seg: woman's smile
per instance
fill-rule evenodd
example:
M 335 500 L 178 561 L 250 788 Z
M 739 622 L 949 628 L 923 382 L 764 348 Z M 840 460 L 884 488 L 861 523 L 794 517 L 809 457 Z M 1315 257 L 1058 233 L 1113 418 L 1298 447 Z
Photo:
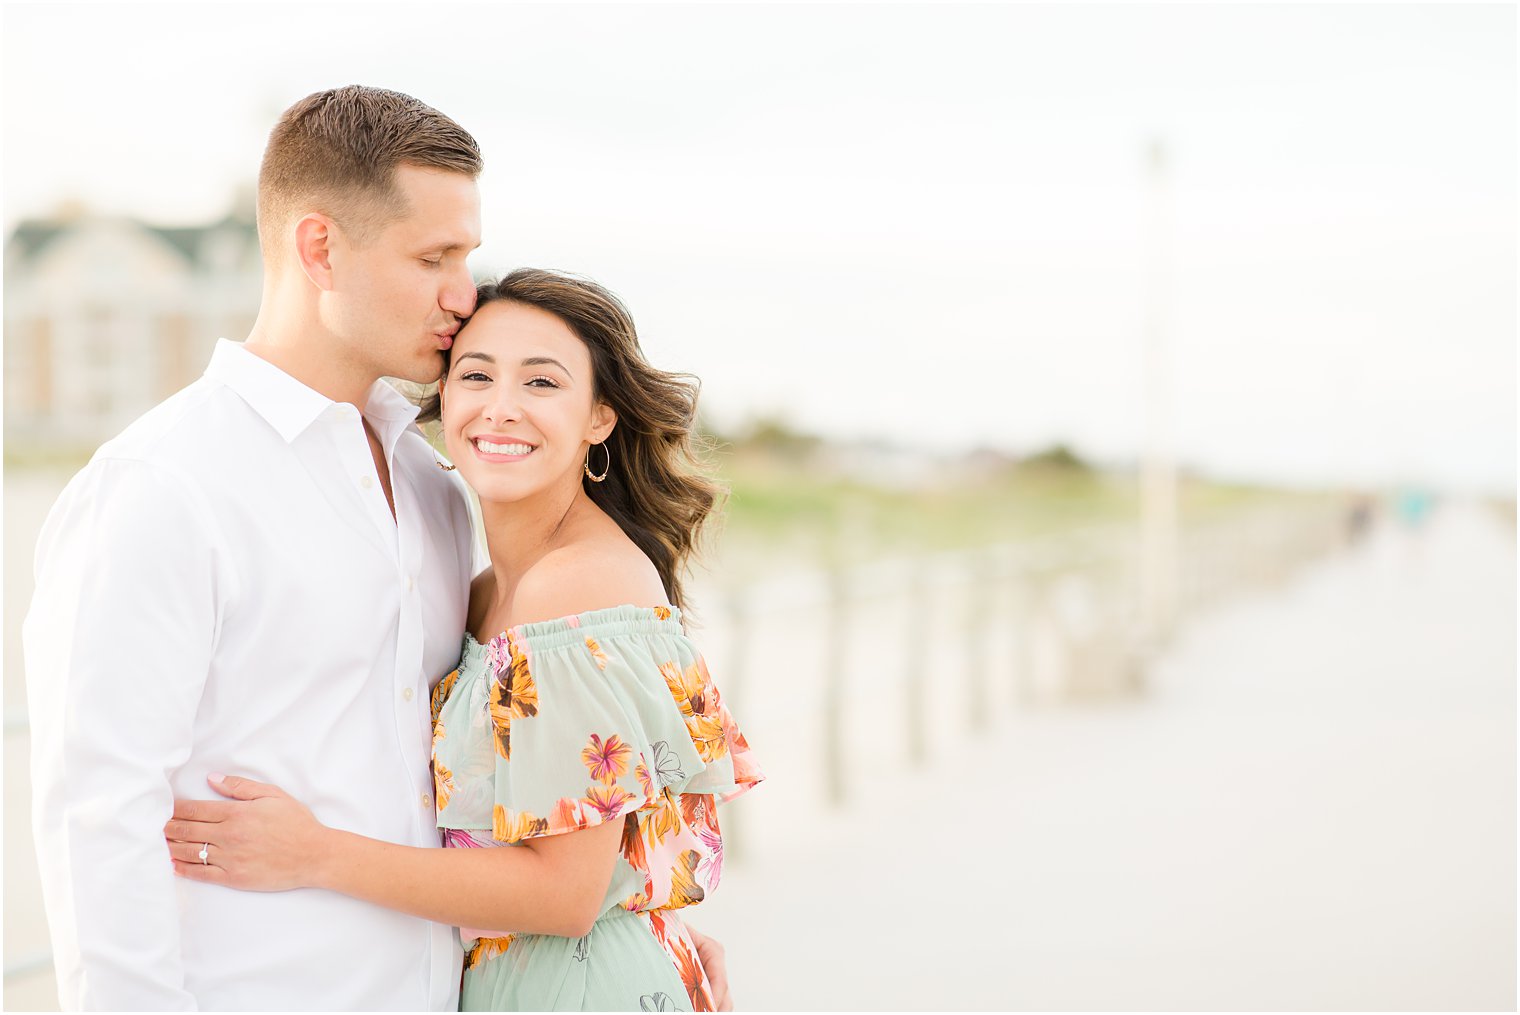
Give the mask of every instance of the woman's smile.
M 480 436 L 471 439 L 477 457 L 486 462 L 506 462 L 519 461 L 526 458 L 536 450 L 536 446 L 531 444 L 506 438 L 495 440 Z

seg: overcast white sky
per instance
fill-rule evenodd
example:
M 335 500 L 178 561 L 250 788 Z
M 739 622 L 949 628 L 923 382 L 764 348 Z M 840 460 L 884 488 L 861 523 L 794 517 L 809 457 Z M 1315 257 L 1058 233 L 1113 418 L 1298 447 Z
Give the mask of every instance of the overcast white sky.
M 1303 482 L 1411 478 L 1513 491 L 1516 460 L 1516 31 L 1514 6 L 837 6 L 84 5 L 49 3 L 4 8 L 4 221 L 7 229 L 68 199 L 164 223 L 220 216 L 234 187 L 252 180 L 267 131 L 281 108 L 314 89 L 357 81 L 406 90 L 454 116 L 482 141 L 485 244 L 474 262 L 478 274 L 529 264 L 580 271 L 606 282 L 630 303 L 654 361 L 704 377 L 706 413 L 721 426 L 769 412 L 802 429 L 930 446 L 1026 449 L 1060 438 L 1104 459 L 1133 458 L 1143 429 L 1145 140 L 1160 135 L 1171 151 L 1171 267 L 1166 298 L 1174 439 L 1183 461 L 1219 474 Z

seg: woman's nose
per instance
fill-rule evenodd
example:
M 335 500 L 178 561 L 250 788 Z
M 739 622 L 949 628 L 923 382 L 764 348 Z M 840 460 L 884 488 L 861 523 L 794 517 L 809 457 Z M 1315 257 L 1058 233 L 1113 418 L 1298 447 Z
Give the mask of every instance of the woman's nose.
M 512 398 L 496 398 L 486 406 L 483 414 L 485 419 L 496 425 L 508 422 L 515 422 L 519 419 L 521 414 L 520 407 L 517 400 Z

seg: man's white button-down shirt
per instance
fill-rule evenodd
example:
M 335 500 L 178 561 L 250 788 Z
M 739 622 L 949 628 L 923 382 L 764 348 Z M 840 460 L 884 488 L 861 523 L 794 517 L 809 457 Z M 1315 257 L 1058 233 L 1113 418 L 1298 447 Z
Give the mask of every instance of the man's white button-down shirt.
M 244 892 L 174 878 L 161 832 L 175 797 L 212 798 L 208 773 L 235 774 L 278 785 L 303 802 L 326 824 L 405 845 L 439 845 L 431 802 L 429 687 L 458 663 L 472 569 L 471 526 L 464 487 L 443 470 L 414 424 L 417 408 L 381 381 L 363 409 L 388 458 L 396 514 L 388 507 L 358 410 L 329 400 L 235 343 L 222 341 L 202 379 L 151 411 L 102 448 L 62 493 L 38 539 L 36 593 L 23 630 L 33 747 L 34 829 L 62 1005 L 90 1009 L 220 1009 L 435 1010 L 456 1008 L 460 958 L 454 929 L 324 891 Z

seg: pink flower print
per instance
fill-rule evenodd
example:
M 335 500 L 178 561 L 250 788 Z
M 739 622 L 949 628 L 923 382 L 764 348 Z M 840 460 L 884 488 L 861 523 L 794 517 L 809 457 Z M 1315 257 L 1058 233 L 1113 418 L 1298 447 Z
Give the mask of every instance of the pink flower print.
M 486 657 L 488 666 L 491 672 L 498 674 L 502 673 L 509 665 L 509 652 L 506 635 L 502 634 L 495 637 L 490 640 L 486 648 Z
M 610 821 L 619 817 L 625 804 L 634 799 L 633 795 L 614 784 L 589 787 L 585 801 L 602 813 L 603 821 Z
M 615 734 L 603 741 L 599 735 L 592 733 L 587 746 L 582 750 L 582 759 L 590 771 L 591 777 L 605 784 L 611 784 L 628 772 L 628 762 L 632 755 L 632 749 Z
M 706 855 L 696 868 L 697 879 L 704 884 L 709 892 L 717 888 L 721 878 L 724 851 L 722 839 L 716 828 L 710 827 L 704 823 L 696 826 L 696 832 L 706 851 Z

